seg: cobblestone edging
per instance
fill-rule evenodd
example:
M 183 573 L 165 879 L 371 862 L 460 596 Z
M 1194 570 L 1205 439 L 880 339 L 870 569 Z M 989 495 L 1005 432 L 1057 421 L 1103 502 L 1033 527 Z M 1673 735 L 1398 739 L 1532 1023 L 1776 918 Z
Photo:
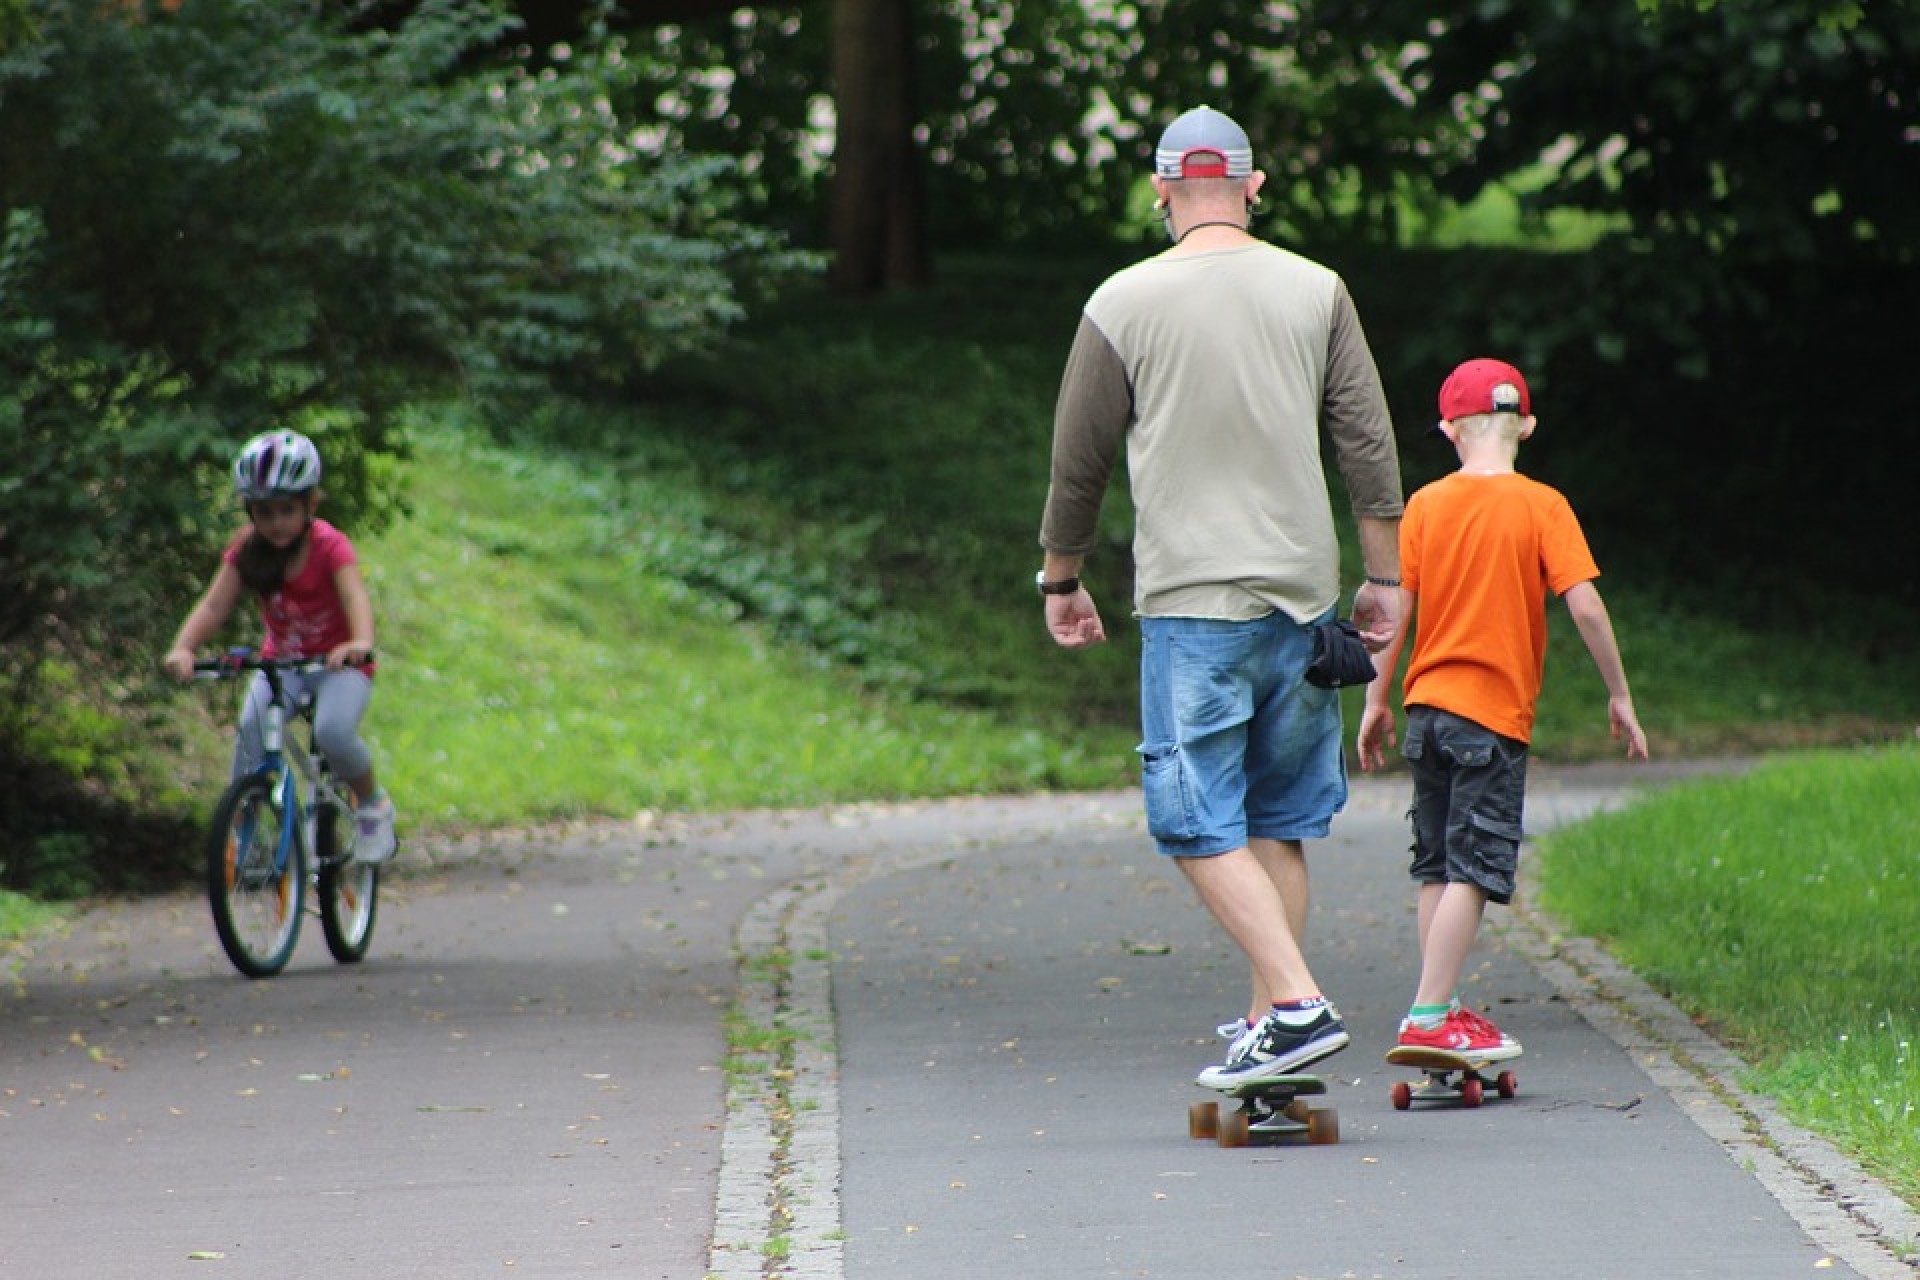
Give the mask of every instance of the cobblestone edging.
M 1738 1084 L 1747 1064 L 1696 1026 L 1685 1014 L 1590 939 L 1568 936 L 1524 894 L 1512 912 L 1488 914 L 1489 933 L 1532 964 L 1585 1020 L 1626 1051 L 1641 1071 L 1741 1166 L 1747 1168 L 1816 1242 L 1869 1280 L 1911 1280 L 1920 1273 L 1920 1216 L 1824 1139 L 1790 1122 L 1770 1100 L 1744 1092 Z

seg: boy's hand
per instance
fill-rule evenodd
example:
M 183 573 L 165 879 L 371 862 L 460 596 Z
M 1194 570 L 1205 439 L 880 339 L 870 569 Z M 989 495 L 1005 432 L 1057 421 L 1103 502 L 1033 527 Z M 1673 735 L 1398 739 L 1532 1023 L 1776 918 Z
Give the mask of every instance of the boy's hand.
M 1629 695 L 1619 695 L 1609 698 L 1608 712 L 1612 737 L 1617 740 L 1624 738 L 1627 744 L 1627 759 L 1649 759 L 1647 738 L 1637 719 L 1632 700 Z
M 1390 706 L 1369 703 L 1364 708 L 1357 735 L 1356 748 L 1363 771 L 1371 772 L 1383 767 L 1386 761 L 1385 751 L 1395 745 L 1395 719 Z
M 166 674 L 177 681 L 185 682 L 191 679 L 193 675 L 194 656 L 191 650 L 179 647 L 171 648 L 164 656 L 161 665 Z
M 372 646 L 352 641 L 348 641 L 334 647 L 327 655 L 326 662 L 327 669 L 336 671 L 348 666 L 358 667 L 365 664 L 371 656 Z

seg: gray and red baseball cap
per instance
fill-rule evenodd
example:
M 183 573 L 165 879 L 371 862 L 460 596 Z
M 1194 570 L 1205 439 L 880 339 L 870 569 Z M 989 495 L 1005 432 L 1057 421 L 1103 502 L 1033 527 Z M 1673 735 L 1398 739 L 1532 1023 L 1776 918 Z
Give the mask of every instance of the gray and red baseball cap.
M 1447 377 L 1439 392 L 1438 404 L 1441 420 L 1450 421 L 1479 414 L 1505 412 L 1526 416 L 1531 414 L 1530 394 L 1526 382 L 1518 369 L 1507 363 L 1493 358 L 1475 358 L 1462 363 Z
M 1213 177 L 1244 178 L 1253 174 L 1252 150 L 1246 133 L 1232 118 L 1208 106 L 1202 105 L 1186 112 L 1169 124 L 1161 136 L 1155 154 L 1155 172 L 1158 177 L 1170 180 Z

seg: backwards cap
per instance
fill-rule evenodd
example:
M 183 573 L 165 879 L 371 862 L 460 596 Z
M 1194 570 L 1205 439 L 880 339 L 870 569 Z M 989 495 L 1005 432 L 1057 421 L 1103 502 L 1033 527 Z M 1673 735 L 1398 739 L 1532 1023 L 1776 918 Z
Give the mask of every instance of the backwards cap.
M 1169 180 L 1212 177 L 1245 178 L 1253 173 L 1252 151 L 1247 135 L 1236 122 L 1223 113 L 1203 105 L 1186 112 L 1174 120 L 1162 134 L 1155 154 L 1155 174 Z
M 1530 395 L 1525 380 L 1518 369 L 1505 362 L 1489 358 L 1477 358 L 1461 363 L 1448 377 L 1439 392 L 1439 412 L 1442 420 L 1451 421 L 1473 415 L 1500 412 L 1514 413 L 1524 416 L 1531 414 Z

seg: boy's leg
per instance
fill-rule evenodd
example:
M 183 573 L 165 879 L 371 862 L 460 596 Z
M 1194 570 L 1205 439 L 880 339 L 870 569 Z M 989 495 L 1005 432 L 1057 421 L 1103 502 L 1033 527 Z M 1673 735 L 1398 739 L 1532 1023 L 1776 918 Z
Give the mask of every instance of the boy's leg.
M 267 708 L 271 701 L 271 689 L 264 674 L 256 672 L 243 698 L 234 740 L 231 777 L 238 778 L 256 769 L 264 757 L 263 726 Z
M 1476 939 L 1486 900 L 1485 892 L 1472 884 L 1455 883 L 1442 886 L 1426 886 L 1439 891 L 1431 894 L 1435 907 L 1422 950 L 1422 971 L 1415 999 L 1416 1006 L 1429 1007 L 1447 1005 L 1453 997 Z
M 362 671 L 344 670 L 311 677 L 314 694 L 314 741 L 335 772 L 352 791 L 358 804 L 364 805 L 375 797 L 378 785 L 373 775 L 371 751 L 358 731 L 371 697 L 372 682 Z

